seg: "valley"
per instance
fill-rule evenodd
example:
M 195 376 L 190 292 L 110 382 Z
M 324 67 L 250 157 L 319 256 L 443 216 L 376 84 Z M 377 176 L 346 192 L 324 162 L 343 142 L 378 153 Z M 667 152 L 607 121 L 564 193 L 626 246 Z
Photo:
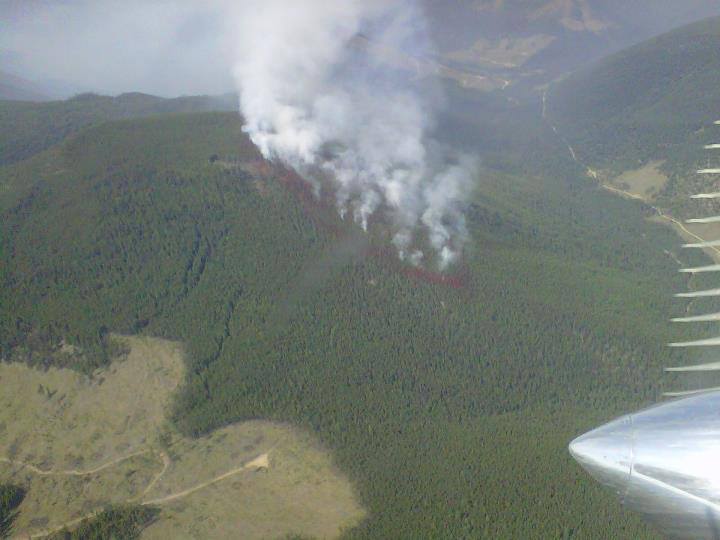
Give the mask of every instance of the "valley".
M 572 145 L 565 139 L 547 114 L 547 91 L 544 91 L 542 100 L 543 104 L 542 117 L 548 124 L 552 130 L 567 147 L 569 153 L 574 162 L 585 168 L 587 176 L 597 182 L 600 187 L 621 197 L 640 202 L 655 214 L 652 218 L 673 228 L 684 241 L 692 243 L 697 242 L 703 243 L 718 238 L 720 228 L 713 224 L 689 224 L 675 218 L 665 210 L 653 205 L 654 199 L 661 194 L 667 185 L 668 179 L 661 169 L 665 161 L 651 161 L 638 169 L 625 171 L 613 177 L 608 177 L 608 173 L 604 171 L 598 171 L 580 162 Z M 704 253 L 715 261 L 720 262 L 720 248 L 713 246 L 702 249 Z M 679 261 L 673 253 L 669 252 L 674 259 Z
M 686 242 L 699 242 L 717 239 L 720 230 L 715 225 L 686 223 L 686 219 L 716 213 L 713 202 L 702 203 L 689 199 L 692 194 L 715 189 L 713 177 L 697 175 L 695 171 L 712 163 L 714 155 L 704 146 L 712 143 L 715 131 L 715 115 L 708 107 L 714 93 L 714 83 L 707 79 L 712 71 L 707 62 L 709 50 L 717 37 L 720 19 L 711 18 L 654 39 L 611 57 L 560 82 L 553 91 L 553 107 L 561 120 L 554 120 L 553 130 L 558 134 L 558 126 L 564 136 L 573 138 L 573 145 L 568 147 L 574 159 L 587 169 L 589 175 L 610 191 L 648 204 L 661 220 L 670 224 Z M 634 83 L 637 75 L 628 72 L 627 65 L 648 65 L 662 65 L 651 77 L 643 78 L 641 88 Z M 590 119 L 581 113 L 569 118 L 568 112 L 578 113 L 579 109 L 598 111 L 591 103 L 601 101 L 604 119 Z M 718 260 L 718 250 L 713 247 L 704 250 L 711 258 Z M 691 93 L 685 92 L 683 86 L 697 85 Z M 543 116 L 547 118 L 548 105 L 543 105 Z M 607 94 L 618 96 L 615 103 Z M 592 133 L 587 128 L 591 123 L 593 127 Z M 632 106 L 629 118 L 626 112 Z

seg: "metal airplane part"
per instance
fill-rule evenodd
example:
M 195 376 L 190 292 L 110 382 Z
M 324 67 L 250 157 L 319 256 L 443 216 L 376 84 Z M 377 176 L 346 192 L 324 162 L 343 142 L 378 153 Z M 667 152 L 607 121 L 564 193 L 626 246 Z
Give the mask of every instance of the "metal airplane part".
M 720 289 L 709 289 L 711 290 L 693 291 L 685 293 L 678 293 L 674 295 L 675 297 L 686 298 L 709 297 L 720 296 Z
M 702 393 L 656 406 L 618 419 L 581 436 L 571 442 L 569 448 L 572 455 L 584 469 L 599 482 L 616 492 L 626 507 L 637 512 L 671 538 L 684 539 L 720 539 L 720 391 Z
M 720 387 L 691 390 L 664 392 L 664 397 L 675 399 L 616 419 L 575 439 L 569 445 L 569 452 L 581 466 L 600 483 L 616 492 L 624 506 L 639 513 L 668 537 L 680 540 L 720 539 Z M 703 374 L 720 371 L 720 360 L 702 364 L 664 368 L 666 372 Z M 690 341 L 670 343 L 670 347 L 684 348 L 720 346 L 720 336 Z M 720 312 L 700 315 L 687 315 L 671 319 L 674 323 L 720 322 Z M 720 296 L 720 288 L 679 293 L 675 297 L 691 299 Z M 684 268 L 679 271 L 691 274 L 720 271 L 720 263 L 691 268 Z M 684 248 L 712 248 L 720 245 L 720 240 L 706 241 L 699 237 L 700 243 L 684 244 Z M 689 224 L 708 224 L 720 222 L 720 215 L 686 220 Z M 691 199 L 719 199 L 720 192 L 694 194 Z M 720 175 L 720 168 L 697 169 L 698 175 Z M 707 144 L 705 150 L 720 149 L 720 144 Z M 720 119 L 713 124 L 720 125 Z
M 720 246 L 720 240 L 716 240 L 712 241 L 709 241 L 697 243 L 683 244 L 682 247 L 685 248 L 704 248 L 711 247 Z
M 686 372 L 709 371 L 720 371 L 720 362 L 709 363 L 696 365 L 686 366 L 671 367 L 665 368 L 665 372 Z
M 713 272 L 720 271 L 720 264 L 713 265 L 709 265 L 700 267 L 690 268 L 684 268 L 679 270 L 680 272 L 685 273 L 696 273 Z
M 668 344 L 669 347 L 679 348 L 690 347 L 719 346 L 720 344 L 720 337 L 715 337 L 717 338 L 713 338 L 683 342 L 676 342 Z
M 681 317 L 671 319 L 672 322 L 684 322 L 682 323 L 691 322 L 707 322 L 720 321 L 720 312 L 716 313 L 713 313 L 695 316 Z
M 704 224 L 715 223 L 720 222 L 720 216 L 711 216 L 713 217 L 702 218 L 698 218 L 690 219 L 686 220 L 686 223 L 693 224 L 691 223 L 700 224 Z

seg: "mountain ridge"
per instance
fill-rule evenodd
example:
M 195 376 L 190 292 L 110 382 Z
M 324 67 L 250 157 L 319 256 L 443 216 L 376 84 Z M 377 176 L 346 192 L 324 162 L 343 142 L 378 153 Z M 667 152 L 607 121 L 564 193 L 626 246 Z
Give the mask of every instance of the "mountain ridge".
M 81 130 L 24 161 L 0 167 L 0 267 L 3 356 L 41 366 L 63 361 L 83 371 L 113 361 L 105 340 L 108 331 L 173 338 L 186 344 L 188 376 L 173 411 L 173 423 L 185 435 L 197 436 L 241 419 L 260 418 L 292 423 L 316 433 L 351 478 L 370 517 L 346 535 L 352 538 L 418 537 L 435 530 L 440 535 L 544 538 L 560 536 L 568 526 L 588 533 L 608 530 L 608 520 L 587 518 L 587 506 L 596 505 L 613 516 L 612 531 L 653 538 L 638 520 L 620 513 L 610 498 L 580 483 L 564 447 L 571 435 L 624 408 L 653 399 L 661 386 L 661 366 L 679 361 L 663 344 L 675 335 L 666 318 L 676 302 L 661 291 L 679 287 L 684 278 L 660 247 L 674 244 L 672 232 L 648 223 L 623 201 L 601 193 L 581 178 L 550 176 L 520 177 L 485 169 L 468 208 L 469 244 L 464 256 L 466 286 L 459 289 L 407 276 L 383 258 L 362 255 L 353 239 L 316 225 L 301 199 L 275 174 L 257 175 L 249 166 L 259 159 L 235 112 L 169 114 L 104 122 Z M 55 354 L 62 339 L 84 353 L 64 361 Z M 370 245 L 384 247 L 382 234 L 371 231 Z M 333 208 L 316 210 L 343 226 Z
M 700 210 L 698 204 L 689 200 L 691 194 L 714 190 L 713 179 L 694 174 L 697 169 L 706 167 L 713 157 L 703 146 L 717 141 L 713 122 L 720 117 L 720 99 L 720 62 L 716 53 L 720 43 L 720 17 L 713 17 L 656 37 L 577 71 L 550 88 L 548 95 L 548 112 L 564 137 L 568 139 L 582 162 L 612 178 L 655 162 L 668 181 L 654 197 L 657 203 L 683 217 L 691 217 Z M 712 212 L 714 206 L 709 202 L 704 205 L 704 211 Z

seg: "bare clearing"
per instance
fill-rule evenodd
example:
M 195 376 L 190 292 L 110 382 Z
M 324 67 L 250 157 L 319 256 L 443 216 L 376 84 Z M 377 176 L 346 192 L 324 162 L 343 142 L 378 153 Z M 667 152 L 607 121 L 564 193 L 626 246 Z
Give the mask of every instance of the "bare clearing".
M 627 171 L 613 180 L 613 187 L 605 186 L 607 188 L 650 204 L 656 195 L 662 191 L 668 180 L 667 176 L 659 170 L 664 161 L 653 161 L 641 168 L 635 170 Z M 674 218 L 663 210 L 652 206 L 661 222 L 669 223 L 681 237 L 685 241 L 691 243 L 703 242 L 712 239 L 720 238 L 720 223 L 700 224 L 687 223 Z M 716 247 L 709 247 L 702 250 L 716 262 L 720 263 L 720 250 Z
M 482 90 L 492 90 L 505 87 L 511 83 L 500 77 L 489 74 L 483 74 L 471 72 L 448 65 L 428 56 L 414 56 L 407 54 L 399 49 L 380 44 L 370 40 L 363 36 L 356 36 L 351 43 L 353 47 L 369 52 L 379 61 L 391 67 L 404 70 L 414 74 L 416 78 L 433 77 L 455 80 L 461 87 Z
M 552 0 L 530 14 L 530 18 L 536 20 L 552 16 L 558 17 L 560 23 L 567 29 L 571 31 L 578 32 L 586 31 L 595 33 L 599 33 L 611 27 L 611 23 L 599 18 L 595 15 L 590 7 L 588 0 Z
M 501 68 L 517 68 L 521 66 L 548 46 L 555 40 L 553 36 L 538 34 L 532 36 L 516 38 L 505 37 L 495 41 L 484 39 L 477 40 L 469 49 L 450 52 L 444 55 L 449 60 L 475 66 Z
M 626 171 L 611 181 L 614 185 L 627 192 L 636 195 L 645 199 L 653 199 L 666 185 L 668 178 L 660 169 L 665 161 L 653 161 L 638 169 Z
M 181 453 L 163 479 L 149 495 L 149 500 L 162 505 L 162 519 L 150 526 L 142 536 L 152 539 L 179 538 L 277 538 L 294 532 L 319 538 L 333 538 L 338 536 L 343 528 L 357 524 L 364 516 L 354 497 L 349 482 L 336 471 L 326 453 L 308 436 L 286 426 L 262 422 L 250 422 L 217 431 L 188 448 L 189 441 L 179 441 L 172 446 Z M 207 479 L 201 489 L 195 489 L 199 473 Z
M 38 371 L 21 364 L 0 364 L 0 382 L 3 386 L 0 414 L 0 480 L 22 484 L 28 491 L 14 526 L 18 538 L 40 537 L 89 517 L 109 503 L 130 502 L 160 506 L 160 518 L 145 531 L 146 538 L 273 538 L 295 533 L 323 538 L 336 537 L 343 528 L 355 525 L 364 515 L 346 478 L 335 469 L 328 454 L 308 435 L 285 425 L 256 421 L 228 426 L 200 439 L 189 440 L 174 432 L 165 420 L 170 400 L 183 378 L 182 350 L 179 344 L 152 338 L 117 338 L 125 340 L 131 351 L 127 358 L 95 373 L 91 379 L 69 370 Z
M 672 224 L 682 239 L 689 243 L 697 243 L 720 238 L 720 224 L 716 223 L 712 224 L 695 224 L 681 223 L 676 221 Z M 716 263 L 720 263 L 720 248 L 716 247 L 707 247 L 702 250 Z
M 163 424 L 171 396 L 182 380 L 183 368 L 180 346 L 174 343 L 147 338 L 124 339 L 132 348 L 127 358 L 113 363 L 109 368 L 96 372 L 91 379 L 68 369 L 50 369 L 46 372 L 29 369 L 22 363 L 0 364 L 0 380 L 3 390 L 0 400 L 0 454 L 15 461 L 24 462 L 46 471 L 71 469 L 81 471 L 88 471 L 107 462 L 138 451 Z
M 618 177 L 611 183 L 607 182 L 605 175 L 581 162 L 572 146 L 559 132 L 557 128 L 547 114 L 547 88 L 542 94 L 542 117 L 557 136 L 565 143 L 572 158 L 576 163 L 584 167 L 588 176 L 598 182 L 599 187 L 623 197 L 640 201 L 647 205 L 656 213 L 651 220 L 670 225 L 682 239 L 692 243 L 703 242 L 720 237 L 720 224 L 687 224 L 677 219 L 662 209 L 652 204 L 652 198 L 665 187 L 667 179 L 659 170 L 662 161 L 649 162 L 646 166 L 634 171 L 629 171 Z M 713 261 L 720 263 L 720 248 L 712 246 L 702 249 L 706 254 L 711 257 Z M 669 253 L 672 257 L 676 259 L 674 255 Z

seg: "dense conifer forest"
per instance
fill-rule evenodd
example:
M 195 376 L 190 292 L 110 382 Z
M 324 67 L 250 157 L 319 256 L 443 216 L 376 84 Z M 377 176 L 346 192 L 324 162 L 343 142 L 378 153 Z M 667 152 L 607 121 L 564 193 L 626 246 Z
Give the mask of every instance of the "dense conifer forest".
M 0 538 L 7 538 L 12 532 L 12 526 L 16 514 L 17 508 L 24 498 L 24 490 L 19 486 L 11 484 L 0 484 Z
M 83 128 L 109 120 L 176 112 L 231 110 L 237 110 L 237 98 L 233 95 L 215 97 L 201 96 L 166 99 L 140 93 L 128 93 L 113 97 L 90 94 L 82 94 L 65 101 L 59 101 L 39 103 L 0 100 L 0 133 L 2 137 L 0 148 L 0 165 L 17 162 L 48 148 L 69 135 Z
M 73 367 L 88 372 L 123 353 L 112 348 L 108 333 L 141 333 L 181 340 L 188 350 L 188 378 L 174 408 L 174 423 L 184 434 L 199 435 L 238 419 L 265 418 L 291 422 L 317 433 L 355 484 L 370 517 L 346 535 L 350 538 L 603 537 L 649 538 L 654 536 L 636 517 L 624 514 L 612 496 L 593 484 L 567 454 L 567 441 L 587 428 L 656 398 L 664 388 L 661 368 L 686 360 L 662 345 L 678 336 L 666 319 L 685 308 L 668 294 L 688 286 L 671 255 L 678 242 L 672 231 L 646 221 L 636 205 L 602 192 L 569 165 L 558 166 L 556 176 L 484 169 L 466 210 L 472 235 L 463 260 L 442 280 L 406 267 L 386 248 L 386 226 L 378 220 L 366 236 L 308 194 L 278 167 L 263 166 L 234 113 L 197 113 L 115 121 L 84 129 L 24 160 L 0 168 L 0 254 L 2 355 L 6 359 Z M 77 346 L 75 354 L 60 351 L 61 342 Z
M 82 521 L 76 526 L 70 529 L 64 529 L 49 536 L 49 540 L 102 540 L 111 539 L 134 540 L 139 537 L 142 531 L 155 517 L 158 513 L 157 509 L 145 506 L 138 506 L 127 505 L 107 508 L 95 516 Z

